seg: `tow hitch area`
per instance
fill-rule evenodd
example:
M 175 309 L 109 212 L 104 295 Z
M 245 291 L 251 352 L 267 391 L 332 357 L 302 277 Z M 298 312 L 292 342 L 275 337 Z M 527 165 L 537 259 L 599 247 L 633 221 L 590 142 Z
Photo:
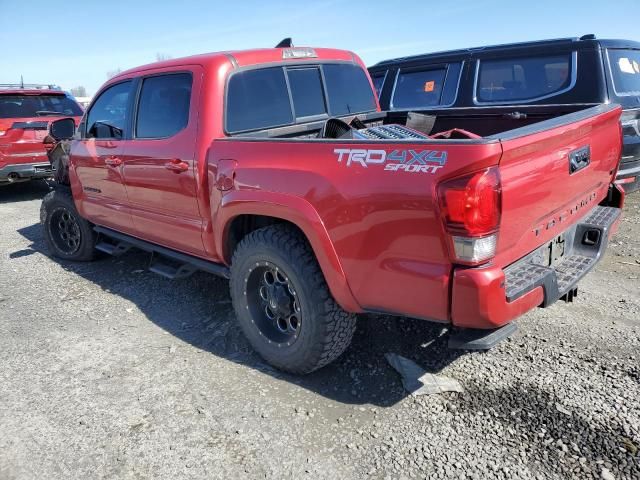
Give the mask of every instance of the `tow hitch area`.
M 511 302 L 537 287 L 541 286 L 545 292 L 542 307 L 547 307 L 559 299 L 571 302 L 577 295 L 576 283 L 592 269 L 599 260 L 606 248 L 611 227 L 619 217 L 621 209 L 612 207 L 596 206 L 586 217 L 550 242 L 537 249 L 505 269 L 505 294 L 508 302 Z

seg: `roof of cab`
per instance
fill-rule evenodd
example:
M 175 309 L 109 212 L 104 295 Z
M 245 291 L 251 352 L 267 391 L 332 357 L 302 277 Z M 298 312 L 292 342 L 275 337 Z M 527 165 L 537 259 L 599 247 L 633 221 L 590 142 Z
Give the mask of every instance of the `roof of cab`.
M 598 39 L 591 35 L 586 35 L 579 38 L 562 38 L 523 42 L 485 46 L 421 54 L 416 55 L 385 60 L 373 65 L 369 68 L 373 70 L 391 65 L 423 61 L 431 61 L 440 57 L 461 56 L 466 56 L 477 52 L 481 52 L 514 49 L 525 48 L 536 48 L 569 45 L 582 45 L 582 48 L 596 48 L 600 45 L 606 48 L 623 48 L 640 49 L 640 42 L 628 40 L 604 39 Z
M 349 61 L 356 62 L 356 57 L 354 53 L 349 51 L 336 49 L 305 47 L 293 47 L 289 48 L 272 48 L 232 51 L 214 52 L 166 60 L 140 66 L 121 72 L 112 79 L 129 76 L 133 73 L 140 73 L 146 70 L 176 67 L 187 65 L 202 65 L 206 67 L 215 67 L 223 63 L 231 63 L 235 68 L 240 67 L 281 62 L 294 62 L 341 61 Z M 288 59 L 283 58 L 284 50 L 298 50 L 311 48 L 315 53 L 315 57 L 300 57 Z

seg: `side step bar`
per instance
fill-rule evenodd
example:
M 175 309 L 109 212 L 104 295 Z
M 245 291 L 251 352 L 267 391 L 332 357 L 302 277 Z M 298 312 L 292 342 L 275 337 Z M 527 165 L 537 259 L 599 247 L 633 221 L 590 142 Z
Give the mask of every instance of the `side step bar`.
M 451 349 L 477 350 L 489 350 L 500 342 L 511 336 L 517 329 L 516 324 L 512 322 L 496 329 L 463 329 L 453 330 L 449 335 L 448 347 Z
M 95 247 L 98 250 L 113 256 L 119 256 L 129 251 L 132 247 L 132 245 L 121 241 L 115 244 L 104 241 L 100 241 L 102 242 L 97 243 Z
M 104 227 L 96 226 L 94 231 L 115 242 L 99 241 L 95 248 L 111 255 L 121 255 L 133 247 L 154 254 L 149 270 L 171 279 L 184 278 L 199 270 L 226 278 L 230 277 L 229 269 L 224 265 L 208 261 L 139 239 Z

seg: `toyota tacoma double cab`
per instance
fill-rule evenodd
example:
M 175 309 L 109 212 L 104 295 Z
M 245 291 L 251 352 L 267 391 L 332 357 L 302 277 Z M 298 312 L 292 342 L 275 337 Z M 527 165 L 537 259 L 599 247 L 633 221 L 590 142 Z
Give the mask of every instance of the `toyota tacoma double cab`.
M 0 186 L 42 178 L 50 177 L 52 173 L 51 165 L 47 157 L 47 147 L 43 144 L 50 122 L 59 118 L 74 117 L 77 122 L 83 113 L 82 109 L 72 97 L 55 85 L 23 84 L 0 84 Z
M 492 132 L 477 135 L 462 116 L 454 130 L 426 135 L 420 116 L 408 116 L 391 124 L 379 107 L 367 69 L 353 52 L 331 49 L 283 46 L 269 49 L 216 53 L 164 61 L 126 71 L 109 80 L 98 92 L 74 133 L 73 120 L 60 119 L 51 126 L 52 137 L 70 142 L 65 181 L 44 198 L 41 213 L 44 236 L 53 255 L 65 260 L 90 261 L 97 250 L 118 256 L 135 247 L 153 253 L 149 269 L 168 278 L 180 278 L 199 270 L 229 278 L 232 302 L 239 323 L 252 346 L 272 365 L 293 373 L 308 373 L 330 363 L 348 347 L 360 312 L 375 312 L 412 317 L 450 325 L 450 347 L 485 350 L 514 331 L 513 320 L 532 308 L 575 297 L 577 283 L 601 257 L 620 216 L 624 195 L 614 182 L 621 153 L 620 106 L 599 105 L 509 131 L 501 131 L 497 121 Z
M 437 52 L 383 61 L 369 68 L 383 109 L 393 111 L 388 121 L 394 121 L 393 116 L 409 110 L 435 116 L 434 132 L 454 128 L 462 117 L 471 130 L 482 135 L 499 123 L 504 131 L 604 103 L 616 103 L 622 105 L 623 151 L 616 181 L 629 193 L 640 189 L 640 42 L 628 40 L 599 39 L 590 33 L 581 37 L 546 40 Z

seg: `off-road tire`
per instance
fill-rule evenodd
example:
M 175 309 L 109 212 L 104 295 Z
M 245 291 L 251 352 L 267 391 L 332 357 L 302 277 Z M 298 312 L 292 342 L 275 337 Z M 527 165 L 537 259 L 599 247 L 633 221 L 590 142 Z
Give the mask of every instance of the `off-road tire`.
M 232 261 L 230 287 L 232 301 L 240 326 L 251 345 L 268 363 L 281 370 L 297 374 L 307 374 L 328 364 L 341 355 L 350 344 L 356 326 L 356 316 L 343 310 L 333 299 L 314 254 L 305 237 L 293 227 L 286 225 L 273 225 L 256 230 L 245 236 L 235 250 Z M 302 311 L 297 337 L 291 344 L 270 342 L 253 320 L 248 302 L 252 295 L 246 295 L 251 272 L 265 264 L 277 267 L 284 273 L 294 287 Z
M 90 261 L 94 259 L 96 252 L 94 248 L 96 243 L 97 235 L 92 224 L 80 216 L 75 206 L 71 192 L 63 188 L 58 188 L 48 193 L 43 200 L 40 212 L 40 219 L 43 227 L 44 239 L 51 254 L 57 258 L 74 261 Z M 74 230 L 77 237 L 77 248 L 64 250 L 60 245 L 60 238 L 55 236 L 57 227 L 54 223 L 59 215 L 65 215 L 73 221 L 77 226 Z

